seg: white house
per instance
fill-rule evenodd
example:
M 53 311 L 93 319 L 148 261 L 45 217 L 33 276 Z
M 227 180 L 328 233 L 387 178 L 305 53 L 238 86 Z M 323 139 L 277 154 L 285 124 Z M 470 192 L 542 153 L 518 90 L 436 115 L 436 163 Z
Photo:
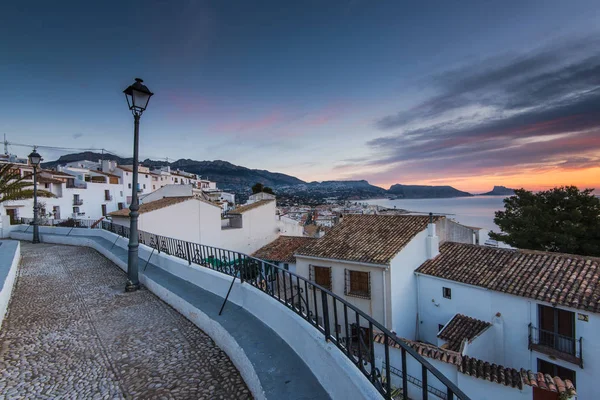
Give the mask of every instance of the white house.
M 186 195 L 179 197 L 162 197 L 151 202 L 147 196 L 140 206 L 139 229 L 143 231 L 160 235 L 249 254 L 276 239 L 280 234 L 275 217 L 275 202 L 267 200 L 236 208 L 222 219 L 220 206 L 197 196 Z M 113 222 L 120 225 L 129 226 L 129 209 L 124 209 L 110 214 Z M 169 185 L 159 189 L 165 192 L 169 191 Z M 185 185 L 174 185 L 188 189 Z
M 275 200 L 276 196 L 272 194 L 263 192 L 261 192 L 250 195 L 248 200 L 245 204 L 252 204 L 252 203 L 264 200 Z
M 191 184 L 169 184 L 161 187 L 155 191 L 145 195 L 140 195 L 140 203 L 147 203 L 151 202 L 167 197 L 196 197 L 208 201 L 209 199 L 202 190 L 196 188 Z
M 467 356 L 516 369 L 524 368 L 572 382 L 575 386 L 580 399 L 597 398 L 596 380 L 600 373 L 600 343 L 597 339 L 600 328 L 600 260 L 597 258 L 555 253 L 506 249 L 447 242 L 440 246 L 440 254 L 417 269 L 418 315 L 419 323 L 418 340 L 439 345 Z M 446 341 L 446 334 L 458 318 L 462 327 L 469 325 L 466 321 L 477 321 L 481 329 L 476 333 L 465 331 L 454 333 L 453 344 Z
M 417 287 L 414 272 L 424 261 L 437 255 L 438 240 L 444 241 L 451 238 L 472 243 L 473 235 L 472 230 L 441 217 L 402 215 L 389 216 L 385 215 L 356 215 L 345 215 L 341 222 L 323 237 L 312 242 L 300 249 L 296 255 L 297 263 L 297 273 L 332 291 L 377 320 L 389 329 L 396 331 L 401 337 L 414 338 L 417 331 Z

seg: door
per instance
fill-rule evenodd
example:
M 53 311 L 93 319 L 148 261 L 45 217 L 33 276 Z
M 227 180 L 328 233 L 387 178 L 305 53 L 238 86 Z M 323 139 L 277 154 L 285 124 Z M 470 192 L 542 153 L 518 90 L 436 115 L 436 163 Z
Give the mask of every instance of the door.
M 58 206 L 54 206 L 53 209 L 53 214 L 55 219 L 60 219 L 60 207 Z
M 540 389 L 534 386 L 533 391 L 533 400 L 559 400 L 559 396 L 558 393 L 552 392 L 548 390 Z
M 107 214 L 107 207 L 104 203 L 101 207 L 102 207 L 102 216 L 106 216 Z
M 17 216 L 16 209 L 8 209 L 6 211 L 8 216 L 9 216 L 11 226 L 12 225 L 16 225 L 17 223 Z

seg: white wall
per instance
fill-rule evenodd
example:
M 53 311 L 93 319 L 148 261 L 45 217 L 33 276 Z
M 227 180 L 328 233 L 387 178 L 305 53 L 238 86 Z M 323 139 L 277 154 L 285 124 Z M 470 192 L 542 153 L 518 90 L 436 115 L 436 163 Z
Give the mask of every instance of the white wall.
M 346 301 L 372 317 L 382 324 L 387 323 L 389 329 L 390 323 L 384 316 L 384 309 L 388 309 L 388 305 L 384 307 L 384 296 L 383 275 L 386 267 L 370 266 L 356 263 L 352 263 L 336 260 L 324 260 L 305 257 L 300 255 L 296 257 L 296 273 L 306 279 L 309 279 L 309 265 L 331 268 L 332 292 L 339 296 Z M 356 271 L 370 272 L 371 290 L 371 299 L 367 299 L 345 295 L 345 269 Z M 312 308 L 314 303 L 310 295 L 308 296 Z M 318 302 L 319 312 L 321 309 L 321 303 L 318 298 Z M 351 323 L 356 321 L 348 321 Z
M 275 215 L 276 209 L 274 200 L 261 206 L 247 211 L 242 214 L 242 228 L 230 229 L 225 229 L 221 231 L 222 247 L 228 249 L 250 254 L 279 237 L 279 232 Z
M 414 272 L 427 258 L 427 230 L 424 230 L 415 236 L 391 261 L 390 275 L 391 295 L 392 329 L 398 336 L 409 339 L 415 339 L 417 335 L 417 291 L 416 278 Z
M 420 327 L 420 339 L 435 344 L 438 324 L 445 324 L 458 312 L 474 318 L 495 323 L 491 329 L 495 340 L 489 344 L 487 361 L 518 369 L 524 368 L 537 371 L 537 358 L 565 367 L 576 372 L 576 388 L 580 399 L 594 398 L 596 392 L 595 381 L 600 374 L 600 345 L 597 339 L 597 334 L 600 330 L 600 315 L 588 312 L 582 312 L 589 316 L 589 323 L 575 319 L 576 338 L 583 337 L 583 352 L 584 366 L 582 370 L 578 365 L 558 359 L 552 359 L 548 356 L 528 349 L 528 326 L 530 322 L 537 327 L 537 304 L 552 306 L 551 304 L 508 294 L 419 274 L 418 278 Z M 452 288 L 452 299 L 445 299 L 442 295 L 442 287 Z M 560 306 L 558 308 L 574 312 L 577 317 L 578 310 Z M 481 354 L 482 349 L 474 349 Z
M 0 281 L 0 328 L 1 326 L 7 311 L 17 273 L 18 267 L 21 257 L 21 251 L 20 242 L 12 240 L 10 241 L 4 241 L 2 246 L 0 246 L 0 262 L 3 262 L 1 267 L 5 275 L 4 281 Z
M 296 236 L 300 237 L 304 236 L 303 231 L 304 233 L 304 227 L 297 221 L 288 217 L 284 216 L 276 216 L 277 226 L 279 230 L 281 235 L 290 236 Z

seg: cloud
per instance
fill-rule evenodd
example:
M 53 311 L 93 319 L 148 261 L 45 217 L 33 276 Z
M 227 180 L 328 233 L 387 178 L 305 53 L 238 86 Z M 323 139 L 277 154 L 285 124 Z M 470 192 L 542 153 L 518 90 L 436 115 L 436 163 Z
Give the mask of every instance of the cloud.
M 600 40 L 568 41 L 527 54 L 498 57 L 444 72 L 430 78 L 429 84 L 435 95 L 409 109 L 381 117 L 376 122 L 376 127 L 383 132 L 394 132 L 371 140 L 367 144 L 375 153 L 369 161 L 356 163 L 365 166 L 387 167 L 386 171 L 380 175 L 381 179 L 390 179 L 394 173 L 404 176 L 409 168 L 412 179 L 437 173 L 446 175 L 457 174 L 474 176 L 495 171 L 514 171 L 520 168 L 588 168 L 600 164 L 600 56 L 595 55 L 600 49 Z
M 74 134 L 73 135 L 73 139 L 77 139 L 83 136 L 83 134 L 81 133 L 76 133 Z

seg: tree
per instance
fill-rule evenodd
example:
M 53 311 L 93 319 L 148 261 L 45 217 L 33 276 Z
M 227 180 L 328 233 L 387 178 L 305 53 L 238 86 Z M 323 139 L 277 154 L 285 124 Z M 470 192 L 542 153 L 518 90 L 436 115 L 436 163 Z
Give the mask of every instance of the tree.
M 265 187 L 262 183 L 256 183 L 256 184 L 252 186 L 252 193 L 254 194 L 262 192 L 272 194 L 274 194 L 273 190 L 269 187 Z
M 29 174 L 21 176 L 19 169 L 12 164 L 4 164 L 0 166 L 0 203 L 3 203 L 7 201 L 18 200 L 33 198 L 33 185 L 31 181 L 33 175 Z M 55 197 L 50 191 L 38 190 L 38 197 Z
M 522 189 L 515 190 L 515 195 L 504 199 L 505 211 L 496 211 L 494 221 L 503 233 L 490 232 L 490 238 L 501 241 L 518 248 L 594 256 L 600 256 L 600 199 L 593 194 L 593 189 L 587 189 L 580 191 L 576 186 L 565 186 L 535 193 Z

